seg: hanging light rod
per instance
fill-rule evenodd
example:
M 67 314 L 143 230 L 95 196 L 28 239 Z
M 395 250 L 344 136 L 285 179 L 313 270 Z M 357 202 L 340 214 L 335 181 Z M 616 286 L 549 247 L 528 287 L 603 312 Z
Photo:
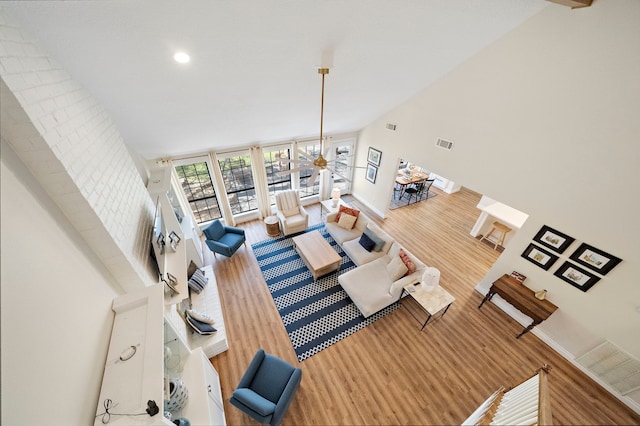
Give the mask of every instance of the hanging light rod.
M 324 89 L 325 77 L 329 72 L 329 68 L 318 68 L 318 73 L 322 75 L 322 82 L 321 103 L 320 126 L 320 152 L 318 158 L 314 160 L 313 164 L 323 169 L 327 166 L 327 161 L 322 155 L 324 147 L 323 130 L 323 125 L 324 103 Z

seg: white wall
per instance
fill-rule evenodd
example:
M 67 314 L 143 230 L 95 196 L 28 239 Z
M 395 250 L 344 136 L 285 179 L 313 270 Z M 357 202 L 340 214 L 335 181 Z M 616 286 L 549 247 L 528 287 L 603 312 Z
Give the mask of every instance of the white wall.
M 375 186 L 357 176 L 354 183 L 354 195 L 368 200 L 378 210 L 385 212 L 399 156 L 529 214 L 530 218 L 482 282 L 480 288 L 486 289 L 499 276 L 515 269 L 528 276 L 527 285 L 535 290 L 545 288 L 551 301 L 559 306 L 559 311 L 539 327 L 539 331 L 552 338 L 572 357 L 607 339 L 640 359 L 640 284 L 640 223 L 637 219 L 640 206 L 637 177 L 640 166 L 640 24 L 640 2 L 633 0 L 595 1 L 591 7 L 575 10 L 552 4 L 417 96 L 379 119 L 360 133 L 358 163 L 365 163 L 368 145 L 382 150 L 382 165 Z M 576 289 L 551 274 L 562 264 L 563 258 L 547 272 L 519 257 L 540 227 L 546 224 L 579 240 L 562 255 L 567 258 L 581 241 L 621 257 L 624 261 L 586 293 Z M 437 137 L 455 141 L 451 152 L 434 147 Z M 384 129 L 387 121 L 398 125 L 395 132 Z M 632 396 L 640 402 L 640 391 Z
M 149 247 L 154 209 L 154 204 L 146 190 L 141 174 L 108 112 L 62 68 L 0 6 L 0 76 L 1 104 L 0 115 L 3 137 L 34 175 L 127 292 L 158 281 L 150 262 Z
M 1 345 L 2 425 L 46 425 L 57 424 L 80 425 L 92 424 L 96 410 L 113 317 L 111 306 L 112 299 L 122 292 L 115 280 L 8 145 L 2 141 L 0 169 L 0 216 L 2 233 L 1 246 Z

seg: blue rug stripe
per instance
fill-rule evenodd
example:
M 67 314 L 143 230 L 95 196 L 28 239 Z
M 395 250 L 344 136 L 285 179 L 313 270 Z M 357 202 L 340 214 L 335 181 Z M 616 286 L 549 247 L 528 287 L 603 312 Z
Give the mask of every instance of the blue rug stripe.
M 295 295 L 290 298 L 283 298 L 282 303 L 276 304 L 281 306 L 277 310 L 280 312 L 280 316 L 283 317 L 302 308 L 312 305 L 317 306 L 317 302 L 327 298 L 334 297 L 335 293 L 340 293 L 346 295 L 341 288 L 331 287 L 327 289 L 318 288 L 318 287 L 312 284 L 306 288 L 301 289 L 300 296 Z
M 350 302 L 350 300 L 344 292 L 337 291 L 327 295 L 306 306 L 301 304 L 299 305 L 298 309 L 292 310 L 286 313 L 280 312 L 281 317 L 285 327 L 308 317 L 309 312 L 313 312 L 318 310 L 322 310 L 326 307 L 332 306 L 339 302 L 343 301 Z
M 305 232 L 317 230 L 342 258 L 339 270 L 321 277 L 314 281 L 312 275 L 293 247 L 291 236 L 267 240 L 251 245 L 257 261 L 293 346 L 300 362 L 370 324 L 395 309 L 393 305 L 365 319 L 338 283 L 338 276 L 356 267 L 354 263 L 326 231 L 323 224 L 311 228 Z
M 345 307 L 351 305 L 352 301 L 348 297 L 344 297 L 327 306 L 321 307 L 316 311 L 287 325 L 285 325 L 288 332 L 294 332 L 297 330 L 302 330 L 310 324 L 314 324 L 318 321 L 330 322 L 336 314 L 338 312 Z M 361 316 L 359 311 L 355 313 L 357 317 Z
M 347 298 L 346 293 L 340 289 L 334 287 L 327 290 L 321 291 L 311 296 L 290 304 L 281 306 L 283 307 L 279 309 L 280 316 L 284 318 L 284 317 L 301 310 L 302 309 L 319 309 L 324 306 L 329 305 L 328 300 L 341 300 Z

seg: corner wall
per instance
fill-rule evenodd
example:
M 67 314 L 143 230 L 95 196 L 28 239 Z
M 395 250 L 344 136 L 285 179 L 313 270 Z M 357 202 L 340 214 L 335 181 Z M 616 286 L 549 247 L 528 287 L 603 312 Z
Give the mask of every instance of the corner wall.
M 112 300 L 122 291 L 113 277 L 8 145 L 2 140 L 0 166 L 1 274 L 0 283 L 1 349 L 2 424 L 11 425 L 25 424 L 34 425 L 68 424 L 73 425 L 93 424 L 113 321 Z
M 381 212 L 386 210 L 399 156 L 531 215 L 479 286 L 484 292 L 497 277 L 515 269 L 529 276 L 525 284 L 535 290 L 548 289 L 548 298 L 560 308 L 551 318 L 537 327 L 570 359 L 607 339 L 640 360 L 640 313 L 640 288 L 637 278 L 640 274 L 640 223 L 637 218 L 640 205 L 636 184 L 640 161 L 640 77 L 640 2 L 632 0 L 596 1 L 590 8 L 572 9 L 552 4 L 412 99 L 380 118 L 360 133 L 357 163 L 365 163 L 368 146 L 382 150 L 382 163 L 375 186 L 356 175 L 353 195 L 368 201 Z M 621 263 L 586 293 L 576 289 L 552 274 L 583 241 L 623 259 Z M 572 236 L 577 240 L 547 272 L 519 256 L 543 224 Z M 452 152 L 434 146 L 438 137 L 456 142 Z M 397 123 L 397 132 L 385 130 L 385 122 Z M 628 396 L 639 404 L 640 390 Z
M 103 107 L 85 90 L 81 87 L 21 29 L 0 6 L 0 74 L 2 135 L 109 269 L 125 291 L 156 283 L 149 254 L 149 242 L 154 212 L 154 206 L 137 169 L 113 121 Z

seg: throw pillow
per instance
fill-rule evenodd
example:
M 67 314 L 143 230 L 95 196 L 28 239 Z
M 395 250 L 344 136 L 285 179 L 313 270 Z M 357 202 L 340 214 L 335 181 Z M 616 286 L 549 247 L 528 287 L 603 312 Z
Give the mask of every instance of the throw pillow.
M 190 279 L 193 274 L 198 268 L 198 266 L 192 261 L 191 260 L 188 266 L 187 275 L 188 279 Z
M 208 279 L 200 269 L 197 269 L 190 278 L 188 282 L 188 287 L 193 291 L 198 294 L 204 289 L 208 281 Z
M 365 233 L 363 233 L 359 241 L 359 243 L 366 251 L 370 252 L 374 248 L 375 242 L 370 239 Z
M 353 227 L 357 219 L 356 217 L 346 213 L 343 213 L 340 218 L 337 225 L 345 229 L 351 230 Z
M 399 256 L 403 262 L 407 267 L 407 273 L 405 274 L 409 275 L 416 271 L 417 267 L 406 252 L 402 249 L 400 249 L 399 254 Z
M 196 320 L 191 317 L 187 316 L 186 319 L 187 324 L 197 333 L 203 335 L 210 335 L 216 332 L 218 330 L 211 325 Z
M 214 322 L 213 318 L 212 318 L 205 314 L 191 309 L 185 311 L 187 316 L 188 316 L 200 322 L 208 324 L 213 324 Z
M 355 209 L 343 205 L 339 205 L 339 209 L 335 219 L 337 223 L 338 222 L 343 213 L 348 214 L 353 216 L 357 219 L 358 216 L 360 212 L 359 210 Z
M 396 281 L 401 278 L 406 274 L 408 269 L 402 260 L 399 256 L 394 256 L 391 260 L 386 267 L 388 274 L 392 281 Z
M 368 224 L 364 231 L 364 235 L 365 233 L 374 243 L 373 251 L 377 252 L 381 251 L 385 243 L 385 241 L 377 235 L 374 231 L 369 228 Z

